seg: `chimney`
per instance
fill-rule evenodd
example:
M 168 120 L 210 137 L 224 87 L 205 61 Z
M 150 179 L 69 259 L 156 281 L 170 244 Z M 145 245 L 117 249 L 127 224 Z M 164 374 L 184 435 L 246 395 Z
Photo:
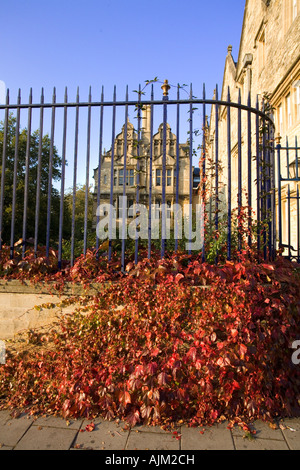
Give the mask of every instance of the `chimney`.
M 143 135 L 144 139 L 146 139 L 149 144 L 150 142 L 150 138 L 151 118 L 151 105 L 144 105 L 142 111 L 142 123 Z

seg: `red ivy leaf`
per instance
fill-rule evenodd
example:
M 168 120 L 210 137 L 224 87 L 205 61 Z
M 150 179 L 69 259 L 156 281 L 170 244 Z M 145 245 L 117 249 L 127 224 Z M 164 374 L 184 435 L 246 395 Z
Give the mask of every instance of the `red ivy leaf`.
M 183 277 L 184 279 L 184 275 L 180 273 L 178 273 L 175 277 L 175 283 L 178 284 Z
M 130 395 L 128 391 L 124 391 L 124 392 L 121 391 L 119 395 L 119 401 L 123 403 L 124 406 L 126 406 L 126 405 L 131 403 L 131 399 Z
M 190 348 L 190 349 L 187 354 L 187 357 L 191 359 L 194 363 L 196 359 L 196 357 L 197 351 L 195 347 L 194 347 Z
M 243 360 L 247 351 L 247 347 L 243 344 L 240 344 L 239 349 L 240 356 L 242 360 Z
M 147 372 L 152 375 L 156 372 L 157 368 L 157 364 L 156 362 L 152 362 L 147 365 Z
M 275 269 L 273 265 L 267 264 L 262 264 L 261 266 L 265 269 L 269 270 L 273 270 Z
M 85 427 L 85 430 L 88 432 L 92 432 L 95 428 L 95 424 L 93 422 L 89 424 Z
M 140 414 L 138 410 L 133 410 L 135 411 L 130 412 L 127 417 L 127 422 L 133 427 L 138 423 L 140 422 Z
M 158 376 L 158 384 L 161 385 L 161 386 L 166 384 L 167 382 L 167 374 L 165 372 L 161 372 Z
M 157 356 L 159 353 L 160 351 L 157 347 L 155 348 L 151 351 L 151 355 L 153 356 Z

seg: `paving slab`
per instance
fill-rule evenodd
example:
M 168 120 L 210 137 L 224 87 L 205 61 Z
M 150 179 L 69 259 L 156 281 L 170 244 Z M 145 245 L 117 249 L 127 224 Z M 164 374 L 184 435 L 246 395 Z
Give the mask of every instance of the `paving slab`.
M 256 432 L 255 434 L 251 435 L 245 432 L 244 430 L 237 426 L 232 429 L 232 433 L 235 446 L 236 450 L 290 450 L 286 442 L 283 434 L 280 428 L 278 427 L 275 429 L 270 427 L 269 423 L 257 420 L 252 423 L 252 427 Z
M 141 424 L 136 424 L 135 426 L 131 428 L 131 431 L 138 432 L 156 433 L 168 435 L 172 434 L 175 431 L 180 432 L 181 427 L 180 426 L 174 427 L 171 432 L 164 429 L 163 428 L 163 427 L 156 425 L 149 425 L 149 426 Z
M 26 414 L 22 414 L 16 418 L 10 418 L 9 412 L 5 411 L 1 411 L 0 432 L 0 443 L 4 446 L 15 447 L 18 442 L 29 429 L 32 425 L 33 419 Z
M 284 441 L 284 437 L 280 428 L 278 427 L 275 429 L 270 426 L 269 423 L 258 420 L 256 420 L 251 424 L 251 428 L 257 432 L 252 436 L 255 438 L 273 440 L 277 440 Z M 237 426 L 232 428 L 232 435 L 235 437 L 243 437 L 247 434 L 241 427 Z
M 231 429 L 227 429 L 227 422 L 216 424 L 205 428 L 181 426 L 176 429 L 180 438 L 176 439 L 175 430 L 167 431 L 158 426 L 151 426 L 137 425 L 130 429 L 127 423 L 118 420 L 114 421 L 108 421 L 98 418 L 94 420 L 80 419 L 72 419 L 68 420 L 54 416 L 46 416 L 32 417 L 22 412 L 17 418 L 12 418 L 10 410 L 1 410 L 0 415 L 0 450 L 70 450 L 85 449 L 126 451 L 131 450 L 147 450 L 176 451 L 201 450 L 300 450 L 300 418 L 293 418 L 280 420 L 276 429 L 271 428 L 267 422 L 255 421 L 252 425 L 257 434 L 251 435 L 238 426 Z
M 0 426 L 4 424 L 4 423 L 10 419 L 11 419 L 10 411 L 8 410 L 1 410 L 0 413 Z
M 274 440 L 257 438 L 257 437 L 250 438 L 238 436 L 233 437 L 236 450 L 289 450 L 287 443 L 283 440 Z
M 76 449 L 113 450 L 124 450 L 129 434 L 129 427 L 126 429 L 126 424 L 122 422 L 108 421 L 99 418 L 92 421 L 90 420 L 84 420 L 74 442 L 72 447 Z M 95 427 L 92 431 L 86 431 L 86 426 L 93 423 Z
M 65 429 L 72 429 L 79 430 L 83 422 L 83 419 L 76 419 L 78 420 L 72 419 L 64 419 L 59 417 L 53 416 L 46 416 L 44 417 L 39 417 L 33 422 L 33 426 L 40 426 L 55 427 Z
M 41 426 L 31 426 L 14 448 L 14 450 L 69 450 L 75 438 L 78 431 L 75 429 L 67 429 L 55 427 Z
M 282 424 L 282 432 L 286 442 L 290 450 L 300 450 L 300 418 L 292 418 L 288 419 L 284 419 L 279 423 Z
M 211 427 L 206 427 L 203 432 L 202 429 L 203 428 L 182 426 L 181 431 L 181 450 L 234 450 L 234 444 L 232 436 L 230 429 L 227 429 L 227 424 L 225 423 L 215 424 L 215 425 Z M 201 430 L 203 434 L 200 432 Z
M 160 432 L 153 432 L 153 430 L 148 432 L 136 430 L 131 430 L 129 436 L 128 441 L 126 446 L 126 450 L 180 450 L 180 444 L 179 440 L 175 439 L 172 433 Z

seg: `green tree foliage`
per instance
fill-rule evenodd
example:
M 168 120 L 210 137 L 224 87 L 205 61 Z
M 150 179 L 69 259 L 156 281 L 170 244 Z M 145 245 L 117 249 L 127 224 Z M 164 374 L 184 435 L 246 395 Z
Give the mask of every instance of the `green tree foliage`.
M 16 131 L 16 119 L 11 113 L 8 120 L 7 133 L 6 162 L 3 213 L 3 222 L 2 239 L 3 243 L 10 243 L 12 210 L 14 169 L 15 153 Z M 39 136 L 39 131 L 37 130 L 30 135 L 30 148 L 28 190 L 27 223 L 26 238 L 33 238 L 35 230 L 36 187 L 37 183 Z M 25 174 L 26 164 L 26 149 L 28 134 L 27 129 L 21 129 L 19 133 L 18 157 L 16 192 L 15 235 L 15 241 L 22 237 L 24 202 Z M 40 244 L 44 244 L 46 239 L 47 205 L 48 183 L 49 172 L 50 140 L 49 135 L 45 134 L 42 139 L 41 174 L 40 201 L 39 226 L 39 234 L 38 239 Z M 58 190 L 52 186 L 51 195 L 51 215 L 50 238 L 57 241 L 58 233 L 60 195 Z M 53 153 L 53 182 L 58 181 L 61 175 L 61 166 L 62 160 L 54 146 Z M 2 179 L 2 165 L 4 133 L 4 123 L 0 121 L 0 160 L 1 162 L 0 175 Z
M 75 242 L 74 247 L 74 251 L 75 257 L 79 256 L 83 253 L 84 241 L 84 226 L 86 197 L 86 185 L 77 185 L 76 189 L 75 202 L 74 225 L 74 238 Z M 63 259 L 71 259 L 71 247 L 72 225 L 73 203 L 73 188 L 70 188 L 66 193 L 64 197 L 64 230 L 63 253 Z M 89 248 L 95 246 L 96 238 L 96 233 L 95 226 L 93 229 L 93 221 L 95 213 L 95 207 L 93 199 L 92 185 L 88 188 L 87 225 L 87 243 Z

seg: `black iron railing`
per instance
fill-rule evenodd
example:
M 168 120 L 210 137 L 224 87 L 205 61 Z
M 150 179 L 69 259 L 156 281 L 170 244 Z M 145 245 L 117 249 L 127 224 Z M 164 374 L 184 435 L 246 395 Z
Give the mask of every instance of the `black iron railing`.
M 274 125 L 263 104 L 251 105 L 250 94 L 246 104 L 242 104 L 240 94 L 237 103 L 232 102 L 229 88 L 226 100 L 219 100 L 217 87 L 213 99 L 206 99 L 204 86 L 202 98 L 195 98 L 191 87 L 184 98 L 178 85 L 176 99 L 170 99 L 167 81 L 162 87 L 164 93 L 162 99 L 154 99 L 154 88 L 152 83 L 150 98 L 146 99 L 139 87 L 136 100 L 129 100 L 127 87 L 124 100 L 117 100 L 115 88 L 112 101 L 105 100 L 103 88 L 99 102 L 92 100 L 91 88 L 87 101 L 80 101 L 78 90 L 75 102 L 69 102 L 66 89 L 63 102 L 57 102 L 55 89 L 51 102 L 45 103 L 43 90 L 38 104 L 33 102 L 31 93 L 27 103 L 22 103 L 20 92 L 16 104 L 11 104 L 8 92 L 5 105 L 0 105 L 2 116 L 0 211 L 0 249 L 5 244 L 10 246 L 10 257 L 14 257 L 15 244 L 21 235 L 24 257 L 30 238 L 37 255 L 41 242 L 45 244 L 47 257 L 52 246 L 57 249 L 60 267 L 65 257 L 65 244 L 70 243 L 69 258 L 72 265 L 76 257 L 76 242 L 82 242 L 81 251 L 84 255 L 89 248 L 94 248 L 98 254 L 103 242 L 96 231 L 101 215 L 98 209 L 103 201 L 103 164 L 108 153 L 110 158 L 109 199 L 105 202 L 113 207 L 116 194 L 114 171 L 117 160 L 123 162 L 124 183 L 117 194 L 125 199 L 129 193 L 125 181 L 128 168 L 128 142 L 127 138 L 129 110 L 135 119 L 135 204 L 141 205 L 141 196 L 146 194 L 148 207 L 146 253 L 150 258 L 153 248 L 154 214 L 150 207 L 158 193 L 152 175 L 158 156 L 161 160 L 160 213 L 160 257 L 166 254 L 169 217 L 167 168 L 170 155 L 167 147 L 169 140 L 169 119 L 173 122 L 175 145 L 172 155 L 174 172 L 172 202 L 178 208 L 182 202 L 183 169 L 180 142 L 185 142 L 185 161 L 188 167 L 185 200 L 189 204 L 186 240 L 191 243 L 193 234 L 193 202 L 198 201 L 203 212 L 196 213 L 203 218 L 201 246 L 202 258 L 206 260 L 209 243 L 206 229 L 208 205 L 213 218 L 212 230 L 215 238 L 219 236 L 222 220 L 226 219 L 226 258 L 231 260 L 233 253 L 233 224 L 241 221 L 246 205 L 247 245 L 254 246 L 259 256 L 274 258 L 277 246 L 276 207 L 276 191 L 278 195 L 279 244 L 282 244 L 281 199 L 280 194 L 283 178 L 278 176 L 278 189 L 275 184 L 274 145 Z M 128 243 L 126 237 L 128 221 L 124 208 L 118 220 L 121 268 L 125 267 Z M 78 183 L 83 173 L 84 199 L 82 230 L 78 240 L 76 209 Z M 160 118 L 162 125 L 162 153 L 157 156 L 154 149 L 154 122 Z M 150 125 L 147 151 L 143 145 L 143 108 L 150 107 Z M 110 261 L 114 253 L 112 231 L 114 212 L 109 210 L 107 256 Z M 137 217 L 134 244 L 134 262 L 138 261 L 141 239 L 139 232 L 141 219 Z M 122 123 L 124 131 L 123 149 L 120 157 L 115 150 L 116 135 Z M 174 222 L 174 251 L 178 250 L 182 229 Z M 297 187 L 296 196 L 289 191 L 287 198 L 297 197 L 298 255 L 299 262 L 299 192 Z M 66 186 L 67 170 L 72 190 L 69 194 L 69 213 L 66 214 Z M 91 172 L 92 167 L 97 170 L 93 198 L 90 198 Z M 242 250 L 245 237 L 241 231 L 237 231 L 237 251 Z M 147 187 L 141 187 L 142 171 L 148 172 Z M 89 210 L 92 203 L 94 217 L 93 230 L 89 224 Z M 34 114 L 38 131 L 32 134 Z M 191 244 L 186 244 L 187 253 L 192 253 Z M 277 155 L 280 161 L 281 146 L 277 146 Z M 104 144 L 111 146 L 109 152 L 104 151 Z M 95 238 L 91 241 L 89 235 L 92 229 Z M 298 159 L 296 159 L 296 172 L 298 181 Z M 219 245 L 216 252 L 216 260 L 220 254 Z M 25 113 L 25 127 L 21 129 Z M 236 147 L 237 159 L 232 155 Z M 233 163 L 237 167 L 233 176 Z M 140 214 L 138 205 L 135 216 Z M 236 208 L 236 219 L 232 219 Z M 177 220 L 173 213 L 171 220 Z
M 278 191 L 278 240 L 279 246 L 284 250 L 283 253 L 290 259 L 300 262 L 300 212 L 299 207 L 300 203 L 299 188 L 300 182 L 299 167 L 300 163 L 298 153 L 299 149 L 296 136 L 294 140 L 294 145 L 289 145 L 289 141 L 286 137 L 284 146 L 281 145 L 281 138 L 279 135 L 276 139 Z

